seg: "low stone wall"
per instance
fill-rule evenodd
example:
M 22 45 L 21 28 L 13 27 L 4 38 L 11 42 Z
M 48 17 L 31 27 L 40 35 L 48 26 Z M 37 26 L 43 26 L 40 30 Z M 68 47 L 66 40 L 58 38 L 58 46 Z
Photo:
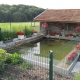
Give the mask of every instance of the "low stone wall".
M 16 41 L 15 44 L 21 46 L 19 45 L 23 45 L 29 43 L 34 42 L 43 38 L 45 36 L 41 35 L 37 35 L 35 36 L 34 36 L 20 40 Z
M 68 78 L 69 76 L 70 78 L 70 74 L 76 63 L 79 57 L 79 54 L 78 54 L 71 64 L 69 66 L 67 69 L 65 69 L 62 67 L 60 67 L 56 65 L 54 65 L 54 72 L 55 72 L 60 75 Z
M 5 49 L 6 49 L 6 50 L 14 47 L 18 47 L 22 45 L 36 41 L 42 39 L 44 36 L 42 34 L 38 34 L 38 35 L 27 38 L 27 37 L 23 39 L 21 39 L 21 40 L 17 38 L 13 39 L 13 42 L 5 43 L 1 42 L 0 47 L 0 48 Z
M 66 40 L 71 40 L 80 41 L 80 37 L 69 37 L 56 35 L 54 36 L 46 35 L 48 36 L 44 36 L 48 38 L 58 39 L 61 40 L 59 39 Z
M 78 54 L 71 64 L 67 70 L 68 70 L 68 74 L 71 72 L 77 61 L 79 57 L 79 54 Z

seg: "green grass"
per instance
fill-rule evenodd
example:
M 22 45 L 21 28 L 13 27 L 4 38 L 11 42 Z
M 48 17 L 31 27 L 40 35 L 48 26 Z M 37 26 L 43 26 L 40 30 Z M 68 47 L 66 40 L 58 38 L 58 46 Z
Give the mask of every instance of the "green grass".
M 74 80 L 80 80 L 80 73 L 75 73 Z
M 16 38 L 17 36 L 17 32 L 20 31 L 24 31 L 26 36 L 31 36 L 32 34 L 33 29 L 34 30 L 38 30 L 36 31 L 40 32 L 40 23 L 38 22 L 33 23 L 35 22 L 17 22 L 19 23 L 16 22 L 14 23 L 0 23 L 0 27 L 2 32 L 2 40 L 6 40 Z
M 40 23 L 39 22 L 35 22 L 35 25 L 33 21 L 32 23 L 30 22 L 17 22 L 19 23 L 16 22 L 14 23 L 0 23 L 0 27 L 2 30 L 3 31 L 15 31 L 13 30 L 18 31 L 23 31 L 25 29 L 25 25 L 28 29 L 34 29 L 38 31 L 41 29 L 39 29 Z M 34 26 L 35 26 L 35 27 L 34 28 Z
M 20 68 L 23 70 L 29 69 L 31 66 L 29 63 L 23 62 L 24 63 L 20 64 Z

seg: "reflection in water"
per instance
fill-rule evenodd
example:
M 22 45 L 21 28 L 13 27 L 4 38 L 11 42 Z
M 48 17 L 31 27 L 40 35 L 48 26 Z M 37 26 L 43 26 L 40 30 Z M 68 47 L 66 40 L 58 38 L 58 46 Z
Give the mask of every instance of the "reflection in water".
M 19 53 L 24 54 L 33 54 L 31 55 L 36 54 L 40 54 L 40 42 L 37 43 L 28 45 L 29 46 L 21 47 L 23 48 L 19 50 Z
M 35 44 L 37 46 L 33 47 L 33 52 L 31 53 L 36 54 L 40 54 L 40 42 L 39 42 Z

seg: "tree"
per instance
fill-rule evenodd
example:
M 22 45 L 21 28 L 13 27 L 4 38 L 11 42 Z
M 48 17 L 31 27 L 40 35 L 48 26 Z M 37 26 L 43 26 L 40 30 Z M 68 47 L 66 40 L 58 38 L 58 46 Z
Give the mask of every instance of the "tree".
M 33 18 L 39 14 L 44 11 L 44 9 L 33 6 L 23 5 L 10 5 L 12 6 L 8 5 L 1 4 L 0 7 L 0 22 L 20 22 L 33 21 Z
M 13 18 L 14 16 L 13 21 L 19 22 L 23 22 L 27 20 L 27 18 L 25 14 L 19 12 L 15 12 L 14 14 L 13 12 Z

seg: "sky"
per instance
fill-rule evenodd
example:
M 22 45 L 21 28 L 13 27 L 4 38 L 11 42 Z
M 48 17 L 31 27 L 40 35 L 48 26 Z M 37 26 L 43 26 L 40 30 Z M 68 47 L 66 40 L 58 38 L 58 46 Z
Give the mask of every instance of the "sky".
M 47 9 L 80 9 L 80 0 L 0 0 L 0 4 L 7 4 L 11 5 L 15 4 L 15 5 L 19 4 L 30 5 L 42 8 Z

